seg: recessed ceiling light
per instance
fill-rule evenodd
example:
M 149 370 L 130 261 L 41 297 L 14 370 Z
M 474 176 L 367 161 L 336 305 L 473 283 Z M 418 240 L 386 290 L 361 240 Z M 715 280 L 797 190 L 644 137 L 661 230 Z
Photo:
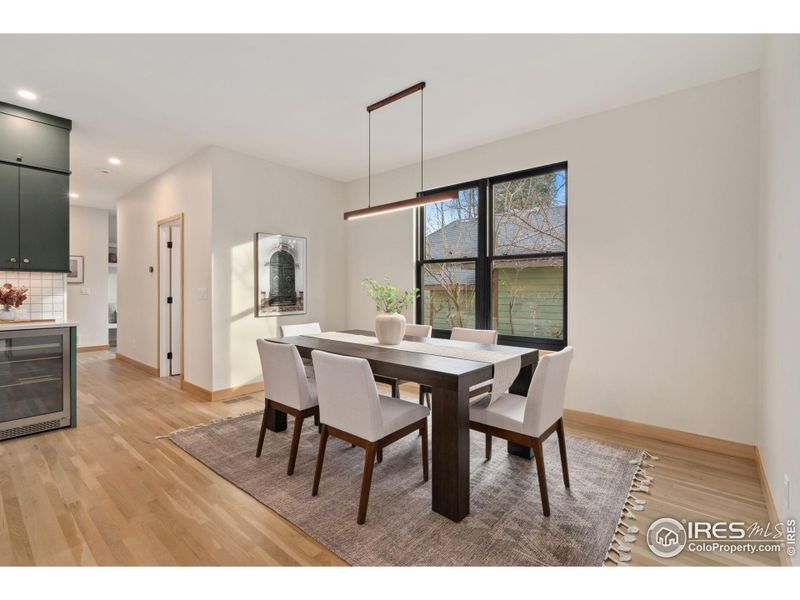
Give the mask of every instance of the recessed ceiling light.
M 21 89 L 19 90 L 18 91 L 18 95 L 23 98 L 29 100 L 36 100 L 38 96 L 34 93 L 30 91 L 22 89 Z
M 121 160 L 120 159 L 115 157 L 111 157 L 108 162 L 114 165 L 119 165 L 121 164 Z
M 69 197 L 72 198 L 76 199 L 80 197 L 78 193 L 69 193 Z

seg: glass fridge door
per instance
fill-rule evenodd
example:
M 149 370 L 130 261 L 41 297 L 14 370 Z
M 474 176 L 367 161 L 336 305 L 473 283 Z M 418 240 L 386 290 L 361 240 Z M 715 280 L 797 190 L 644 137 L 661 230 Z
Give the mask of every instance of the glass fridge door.
M 33 418 L 48 415 L 55 419 L 65 414 L 68 406 L 69 384 L 66 366 L 70 347 L 65 341 L 64 329 L 45 329 L 8 332 L 0 332 L 0 424 L 23 420 L 29 421 Z

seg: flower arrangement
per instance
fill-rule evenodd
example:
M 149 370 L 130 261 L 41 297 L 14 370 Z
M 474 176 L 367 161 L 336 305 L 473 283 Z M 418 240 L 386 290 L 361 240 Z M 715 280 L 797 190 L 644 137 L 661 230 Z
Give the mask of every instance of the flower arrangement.
M 365 278 L 362 283 L 367 289 L 368 295 L 372 298 L 376 305 L 378 311 L 391 314 L 400 314 L 415 300 L 419 293 L 419 288 L 414 288 L 401 293 L 391 282 L 387 276 L 383 285 L 373 278 Z
M 6 282 L 0 289 L 0 306 L 3 310 L 8 311 L 12 308 L 19 308 L 28 298 L 28 288 L 20 286 L 18 287 Z

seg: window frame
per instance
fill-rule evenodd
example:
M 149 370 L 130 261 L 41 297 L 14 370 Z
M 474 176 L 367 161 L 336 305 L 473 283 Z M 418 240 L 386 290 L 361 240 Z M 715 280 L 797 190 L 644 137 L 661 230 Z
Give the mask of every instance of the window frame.
M 461 258 L 425 259 L 425 206 L 417 207 L 417 256 L 415 272 L 416 287 L 421 290 L 416 300 L 415 312 L 417 324 L 424 321 L 423 304 L 424 287 L 422 273 L 425 265 L 448 263 L 473 263 L 475 267 L 475 327 L 479 329 L 492 329 L 492 265 L 495 260 L 520 260 L 542 258 L 563 258 L 563 340 L 556 340 L 547 338 L 502 334 L 498 335 L 498 344 L 553 350 L 563 349 L 568 343 L 568 207 L 569 203 L 568 188 L 568 163 L 564 161 L 547 165 L 442 187 L 424 192 L 422 196 L 443 192 L 474 188 L 478 188 L 478 237 L 477 256 Z M 493 186 L 511 180 L 543 175 L 557 171 L 565 171 L 564 250 L 559 252 L 494 255 L 494 209 Z M 439 338 L 449 338 L 451 330 L 433 329 L 432 336 Z

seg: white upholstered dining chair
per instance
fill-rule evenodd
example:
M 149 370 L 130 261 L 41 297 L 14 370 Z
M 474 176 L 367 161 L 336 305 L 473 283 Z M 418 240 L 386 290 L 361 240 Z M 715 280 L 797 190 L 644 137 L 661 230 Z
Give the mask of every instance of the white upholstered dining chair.
M 451 330 L 450 340 L 486 344 L 497 344 L 498 334 L 496 330 L 486 330 L 455 327 Z
M 319 322 L 313 322 L 309 323 L 281 325 L 281 337 L 287 337 L 308 334 L 321 333 L 321 328 Z M 307 377 L 312 378 L 314 376 L 312 363 L 310 358 L 306 359 L 301 357 Z
M 392 443 L 413 432 L 421 432 L 423 480 L 428 481 L 428 451 L 427 418 L 430 412 L 426 407 L 379 394 L 368 361 L 364 359 L 333 354 L 314 350 L 312 355 L 316 376 L 322 429 L 312 492 L 313 497 L 318 495 L 320 480 L 328 437 L 333 436 L 365 449 L 365 460 L 357 519 L 358 524 L 365 523 L 373 470 L 377 452 Z
M 298 350 L 294 345 L 270 342 L 259 338 L 257 344 L 261 362 L 265 396 L 265 407 L 258 442 L 256 457 L 260 457 L 266 432 L 270 410 L 279 410 L 294 416 L 294 425 L 287 474 L 292 475 L 294 470 L 303 422 L 306 417 L 317 417 L 319 413 L 315 380 L 307 378 Z
M 491 403 L 489 395 L 472 405 L 469 412 L 470 428 L 486 434 L 486 460 L 491 458 L 492 437 L 498 437 L 532 449 L 535 455 L 543 512 L 548 517 L 550 512 L 545 469 L 541 443 L 556 430 L 559 443 L 564 483 L 569 488 L 569 479 L 563 420 L 566 383 L 574 349 L 568 345 L 564 350 L 542 356 L 535 371 L 526 397 L 510 393 L 504 394 Z
M 431 337 L 432 331 L 432 326 L 428 325 L 418 324 L 406 324 L 405 334 L 406 336 L 421 337 L 426 338 Z
M 496 330 L 488 330 L 454 327 L 451 331 L 450 340 L 495 345 L 498 339 L 498 334 Z M 478 395 L 491 390 L 492 381 L 491 380 L 471 386 L 470 391 L 470 395 Z M 419 404 L 427 403 L 430 407 L 430 399 L 431 389 L 426 386 L 420 386 L 419 395 Z

